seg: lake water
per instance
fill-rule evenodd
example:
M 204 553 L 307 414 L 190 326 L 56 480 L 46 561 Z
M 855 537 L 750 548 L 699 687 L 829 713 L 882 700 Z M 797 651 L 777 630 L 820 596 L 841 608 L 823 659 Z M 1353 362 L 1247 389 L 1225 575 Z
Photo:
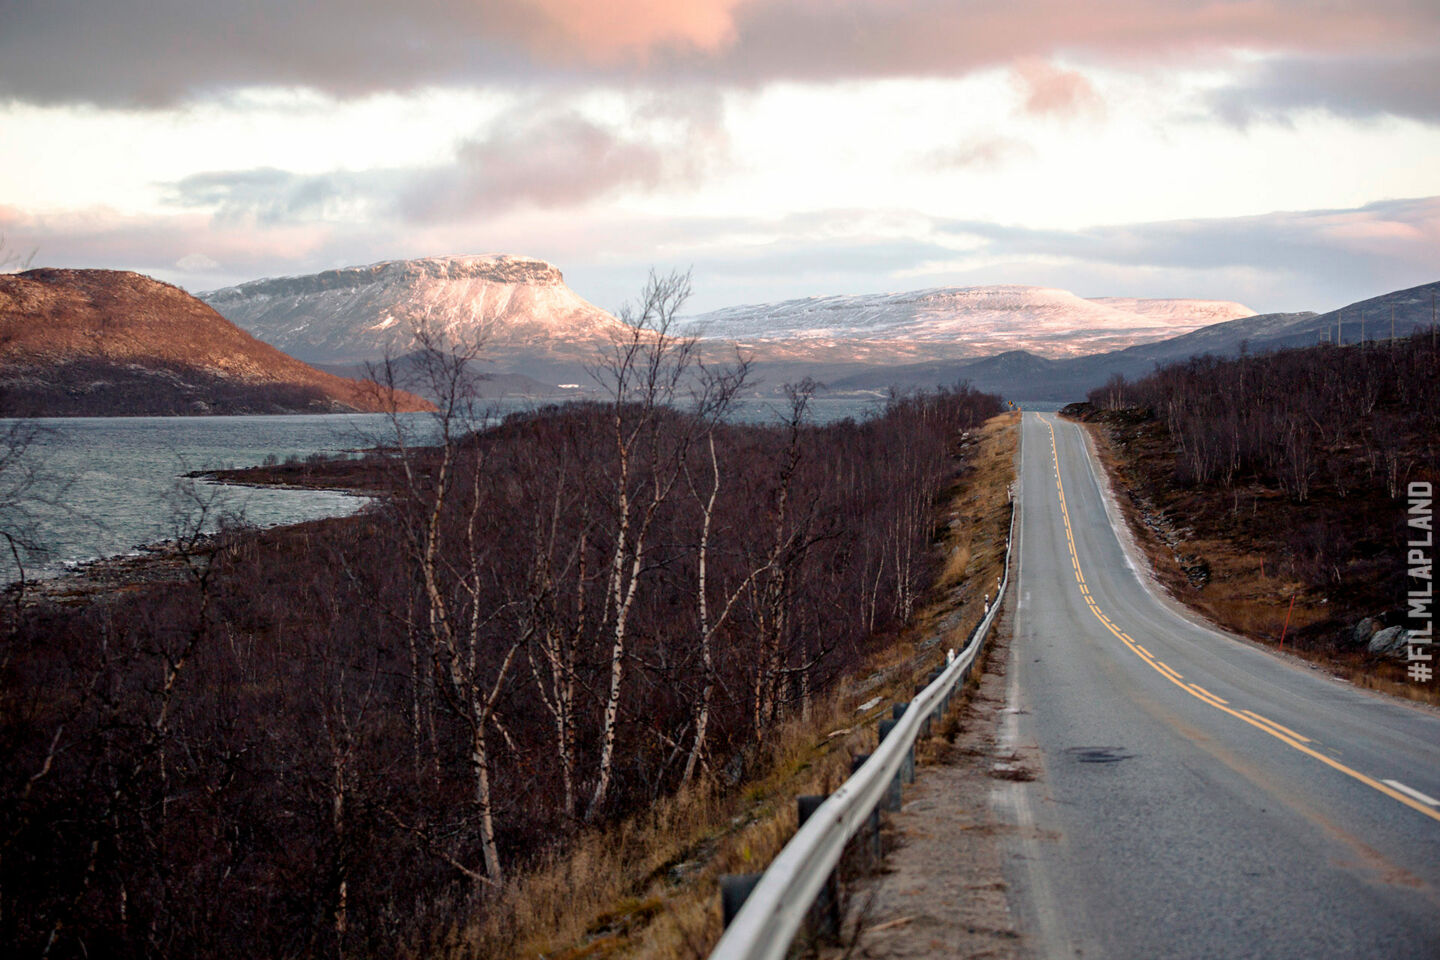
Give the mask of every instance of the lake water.
M 194 520 L 198 498 L 205 501 L 211 521 L 227 514 L 261 527 L 350 514 L 364 506 L 366 499 L 342 493 L 242 487 L 183 480 L 190 471 L 246 467 L 314 454 L 341 455 L 384 442 L 391 427 L 381 415 L 296 415 L 292 416 L 61 418 L 35 420 L 41 432 L 28 452 L 45 476 L 37 488 L 41 502 L 29 502 L 23 519 L 43 551 L 25 557 L 27 577 L 55 575 L 87 559 L 133 553 L 144 545 L 172 538 Z M 817 422 L 864 416 L 879 408 L 871 401 L 818 399 L 813 414 Z M 777 417 L 778 404 L 752 399 L 737 413 L 740 420 L 761 421 Z M 490 404 L 497 414 L 532 408 L 534 401 L 504 400 Z M 0 555 L 0 582 L 12 582 L 18 574 L 12 557 Z M 430 418 L 412 414 L 405 419 L 410 430 L 423 434 Z

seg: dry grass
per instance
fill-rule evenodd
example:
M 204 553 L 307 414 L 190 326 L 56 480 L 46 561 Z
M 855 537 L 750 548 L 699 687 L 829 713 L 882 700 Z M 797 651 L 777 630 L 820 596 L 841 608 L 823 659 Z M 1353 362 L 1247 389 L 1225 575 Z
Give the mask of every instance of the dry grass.
M 774 729 L 748 765 L 758 776 L 730 791 L 709 780 L 691 786 L 624 821 L 581 835 L 562 853 L 511 880 L 487 907 L 484 919 L 455 936 L 441 953 L 446 957 L 657 958 L 704 957 L 722 932 L 717 883 L 721 874 L 761 871 L 795 832 L 797 795 L 830 793 L 849 776 L 850 756 L 874 749 L 877 722 L 895 700 L 909 700 L 915 686 L 983 617 L 982 595 L 992 595 L 1002 567 L 1008 516 L 1008 488 L 1013 476 L 1019 414 L 996 417 L 979 430 L 969 453 L 972 466 L 948 496 L 945 514 L 947 560 L 930 602 L 898 641 L 872 658 L 853 680 L 813 704 L 808 719 L 798 717 Z M 938 754 L 939 738 L 953 738 L 959 715 L 958 702 L 916 752 L 920 763 Z M 877 697 L 880 703 L 861 715 L 856 705 Z
M 1259 556 L 1237 543 L 1218 539 L 1186 539 L 1185 551 L 1205 558 L 1211 577 L 1201 592 L 1192 587 L 1177 555 L 1143 519 L 1133 496 L 1117 497 L 1132 533 L 1162 583 L 1175 598 L 1231 632 L 1271 645 L 1316 664 L 1328 672 L 1361 687 L 1412 700 L 1440 705 L 1440 690 L 1406 681 L 1403 663 L 1377 662 L 1363 651 L 1338 651 L 1281 640 L 1329 619 L 1332 614 L 1301 581 L 1273 576 Z M 1128 490 L 1137 490 L 1137 481 L 1124 457 L 1118 454 L 1106 430 L 1100 424 L 1081 423 L 1089 431 L 1108 475 Z

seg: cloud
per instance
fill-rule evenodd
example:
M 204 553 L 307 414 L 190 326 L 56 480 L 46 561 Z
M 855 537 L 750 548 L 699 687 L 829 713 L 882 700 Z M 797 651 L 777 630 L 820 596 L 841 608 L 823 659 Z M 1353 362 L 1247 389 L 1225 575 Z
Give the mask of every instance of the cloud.
M 812 212 L 762 221 L 690 221 L 643 226 L 628 225 L 617 233 L 636 239 L 618 252 L 622 264 L 640 262 L 682 235 L 692 243 L 679 267 L 693 266 L 697 293 L 694 310 L 813 295 L 893 291 L 938 286 L 1008 283 L 1061 287 L 1088 296 L 1196 297 L 1238 300 L 1260 311 L 1331 309 L 1359 299 L 1440 279 L 1440 197 L 1381 201 L 1356 208 L 1277 212 L 1254 216 L 1105 225 L 1075 230 L 1033 229 L 992 222 L 940 220 L 912 212 L 838 211 Z M 598 271 L 576 263 L 567 275 L 597 284 L 618 268 L 611 262 Z
M 1103 102 L 1091 83 L 1078 71 L 1064 70 L 1046 61 L 1033 58 L 1025 58 L 1015 64 L 1013 71 L 1015 82 L 1023 98 L 1022 108 L 1027 113 L 1039 116 L 1056 116 L 1068 118 L 1086 114 L 1097 114 L 1103 112 Z
M 967 169 L 990 170 L 1001 167 L 1013 161 L 1034 157 L 1035 149 L 1026 142 L 1013 138 L 996 136 L 968 141 L 935 151 L 927 156 L 923 165 L 934 170 L 954 170 Z
M 175 262 L 174 267 L 182 272 L 191 273 L 212 273 L 220 269 L 220 263 L 203 254 L 193 253 L 180 258 Z
M 1067 264 L 1093 271 L 1100 268 L 1163 273 L 1167 271 L 1239 272 L 1266 279 L 1266 299 L 1297 308 L 1309 306 L 1327 292 L 1340 302 L 1439 279 L 1436 264 L 1440 262 L 1440 197 L 1380 201 L 1356 208 L 1282 212 L 1237 218 L 1193 219 L 1096 227 L 1071 231 L 1040 230 L 982 222 L 949 221 L 939 226 L 942 231 L 972 241 L 979 255 L 993 262 L 1007 258 Z
M 197 290 L 232 283 L 236 278 L 299 272 L 311 264 L 317 269 L 336 265 L 327 259 L 340 233 L 322 225 L 277 225 L 258 231 L 248 227 L 217 225 L 210 216 L 192 213 L 163 216 L 127 214 L 107 208 L 94 208 L 55 214 L 38 214 L 0 205 L 0 232 L 23 241 L 25 250 L 35 249 L 34 266 L 46 266 L 135 270 Z M 343 231 L 357 239 L 368 234 L 364 231 Z M 218 264 L 208 268 L 199 257 Z M 351 253 L 359 254 L 362 249 L 357 242 Z
M 1228 62 L 1230 51 L 1317 57 L 1366 55 L 1388 60 L 1434 47 L 1440 38 L 1440 5 L 1417 0 L 1314 4 L 1311 0 L 1101 0 L 1018 0 L 1005 4 L 962 4 L 949 0 L 613 0 L 412 0 L 404 5 L 387 0 L 234 0 L 228 3 L 179 0 L 21 0 L 8 6 L 0 43 L 0 95 L 38 103 L 76 102 L 151 107 L 170 105 L 245 86 L 300 86 L 342 98 L 425 86 L 499 83 L 640 83 L 655 87 L 681 80 L 753 85 L 780 80 L 827 81 L 854 78 L 955 76 L 1031 57 L 1159 66 Z
M 637 120 L 662 129 L 628 130 L 601 123 L 569 108 L 539 109 L 522 106 L 501 117 L 483 134 L 462 143 L 452 164 L 417 174 L 396 199 L 403 219 L 421 222 L 486 215 L 521 206 L 545 208 L 578 205 L 623 190 L 652 191 L 666 186 L 695 183 L 727 159 L 729 149 L 719 117 L 718 101 L 707 102 L 702 109 L 678 109 L 665 101 L 651 100 L 639 105 Z
M 1395 56 L 1304 57 L 1285 57 L 1266 60 L 1252 69 L 1236 84 L 1215 93 L 1211 103 L 1220 116 L 1240 126 L 1259 120 L 1273 120 L 1302 109 L 1321 109 L 1337 115 L 1360 118 L 1388 115 L 1433 123 L 1440 122 L 1440 51 Z
M 299 174 L 275 168 L 259 168 L 239 171 L 210 171 L 192 174 L 170 185 L 164 199 L 170 205 L 183 208 L 209 210 L 222 223 L 252 223 L 265 226 L 299 222 L 356 219 L 358 214 L 377 204 L 387 204 L 386 197 L 407 181 L 407 175 L 399 171 L 373 170 L 356 172 L 342 171 L 319 174 Z
M 634 56 L 644 57 L 648 51 L 660 46 L 681 46 L 703 51 L 715 51 L 733 40 L 735 32 L 734 12 L 743 0 L 618 0 L 597 3 L 593 0 L 535 0 L 534 6 L 544 13 L 550 25 L 576 48 L 578 58 L 587 57 L 603 62 Z
M 586 217 L 558 211 L 533 224 L 485 219 L 400 230 L 395 223 L 340 225 L 278 223 L 258 229 L 189 212 L 163 217 L 137 217 L 99 209 L 46 217 L 0 206 L 0 230 L 17 248 L 38 249 L 36 265 L 132 268 L 201 290 L 265 276 L 290 275 L 385 259 L 494 250 L 543 257 L 559 265 L 576 291 L 605 307 L 616 307 L 639 288 L 649 267 L 695 269 L 695 310 L 801 296 L 913 289 L 927 286 L 1010 283 L 1059 286 L 1084 295 L 1181 296 L 1239 300 L 1258 310 L 1330 309 L 1358 299 L 1435 280 L 1440 255 L 1440 197 L 1379 201 L 1358 208 L 1279 212 L 1256 216 L 1106 225 L 1077 230 L 1032 229 L 985 221 L 939 220 L 914 211 L 833 210 L 804 212 L 775 218 Z M 175 264 L 198 251 L 224 268 L 183 270 Z
M 197 172 L 167 186 L 164 201 L 178 208 L 209 211 L 221 224 L 250 223 L 261 227 L 287 223 L 395 221 L 417 224 L 465 221 L 522 208 L 575 207 L 624 190 L 645 191 L 695 183 L 728 163 L 729 150 L 719 98 L 684 94 L 636 99 L 627 124 L 603 123 L 569 107 L 543 100 L 522 102 L 458 145 L 450 162 L 426 167 L 297 173 L 275 168 Z

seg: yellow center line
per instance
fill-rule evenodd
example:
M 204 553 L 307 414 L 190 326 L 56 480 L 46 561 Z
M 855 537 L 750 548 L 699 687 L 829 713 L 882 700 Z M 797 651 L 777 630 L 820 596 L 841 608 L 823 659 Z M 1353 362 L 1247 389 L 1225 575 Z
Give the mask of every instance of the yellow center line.
M 1177 681 L 1182 679 L 1183 675 L 1179 673 L 1161 661 L 1154 661 L 1154 666 L 1172 679 Z M 1186 685 L 1181 684 L 1182 688 Z
M 1237 710 L 1228 706 L 1228 702 L 1192 684 L 1186 684 L 1178 673 L 1153 657 L 1150 653 L 1117 628 L 1090 597 L 1085 596 L 1090 608 L 1103 625 L 1144 661 L 1180 689 L 1199 700 L 1277 739 L 1296 750 L 1311 757 L 1440 823 L 1440 812 L 1391 787 L 1305 745 L 1313 741 L 1273 721 L 1247 710 Z M 1079 582 L 1084 582 L 1069 518 L 1060 471 L 1054 425 L 1042 415 L 1040 419 L 1050 432 L 1059 499 L 1069 552 Z
M 1248 710 L 1242 710 L 1241 712 L 1300 741 L 1308 743 L 1312 741 L 1308 738 L 1273 720 Z
M 1214 694 L 1194 682 L 1186 685 L 1188 689 L 1203 697 L 1222 704 L 1228 704 L 1229 701 Z

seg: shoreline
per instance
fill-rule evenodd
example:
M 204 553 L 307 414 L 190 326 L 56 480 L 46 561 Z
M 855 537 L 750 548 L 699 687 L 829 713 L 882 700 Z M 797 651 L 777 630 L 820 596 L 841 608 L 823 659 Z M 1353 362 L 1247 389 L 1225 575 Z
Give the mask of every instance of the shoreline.
M 153 585 L 183 582 L 188 572 L 178 540 L 171 538 L 137 547 L 135 552 L 67 562 L 74 564 L 52 575 L 39 575 L 11 582 L 3 587 L 6 596 L 13 604 L 23 582 L 23 593 L 19 600 L 23 606 L 46 601 L 64 606 L 92 602 Z M 213 544 L 216 535 L 204 534 L 196 544 Z
M 61 568 L 4 583 L 0 590 L 11 603 L 24 584 L 20 603 L 26 605 L 45 601 L 66 606 L 94 602 L 152 586 L 183 582 L 190 572 L 179 539 L 171 537 L 139 545 L 128 552 L 60 562 Z M 237 487 L 332 493 L 366 501 L 351 513 L 245 529 L 244 537 L 296 529 L 304 526 L 348 521 L 360 515 L 387 493 L 376 485 L 372 488 L 353 487 L 313 474 L 314 464 L 301 464 L 308 469 L 301 481 L 290 481 L 268 474 L 277 467 L 257 467 L 193 471 L 183 474 L 186 479 Z M 192 544 L 191 552 L 208 550 L 216 543 L 217 533 L 200 534 Z M 336 459 L 327 463 L 359 462 Z

